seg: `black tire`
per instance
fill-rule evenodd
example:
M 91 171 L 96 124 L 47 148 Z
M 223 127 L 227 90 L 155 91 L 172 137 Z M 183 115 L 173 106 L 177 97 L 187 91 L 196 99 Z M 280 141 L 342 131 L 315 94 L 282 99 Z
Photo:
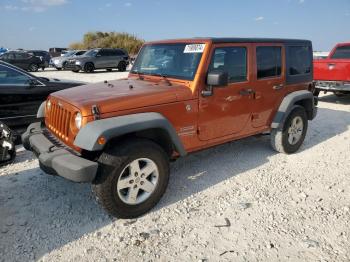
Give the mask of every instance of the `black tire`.
M 36 64 L 30 64 L 28 68 L 29 71 L 33 72 L 37 72 L 39 68 L 40 67 Z
M 84 72 L 89 73 L 91 73 L 95 70 L 94 65 L 93 63 L 86 63 L 84 67 Z
M 318 97 L 320 93 L 320 90 L 318 89 L 314 89 L 313 91 L 313 95 L 316 97 Z
M 72 72 L 77 73 L 81 70 L 71 70 Z
M 61 71 L 63 69 L 61 68 L 55 68 L 59 71 Z
M 5 165 L 13 163 L 15 159 L 16 155 L 15 141 L 14 132 L 7 126 L 4 123 L 0 122 L 0 167 L 4 166 Z M 4 142 L 9 145 L 11 146 L 10 150 L 7 146 L 3 148 Z
M 67 62 L 65 62 L 62 64 L 62 68 L 64 71 L 67 65 Z
M 97 200 L 110 215 L 121 218 L 134 218 L 144 214 L 155 206 L 161 198 L 167 187 L 169 179 L 169 163 L 167 154 L 164 151 L 159 145 L 149 140 L 141 139 L 134 139 L 131 141 L 125 141 L 120 143 L 114 147 L 107 150 L 101 155 L 98 161 L 99 165 L 98 173 L 96 179 L 93 184 L 92 188 Z M 144 158 L 151 159 L 156 166 L 158 171 L 158 179 L 153 192 L 141 203 L 131 205 L 122 200 L 117 189 L 117 183 L 119 178 L 123 176 L 125 169 L 133 160 Z M 142 190 L 138 189 L 138 195 L 144 193 Z M 130 194 L 129 190 L 126 194 Z
M 125 72 L 127 67 L 126 62 L 125 61 L 121 61 L 118 65 L 118 70 L 121 72 Z
M 300 106 L 294 106 L 294 107 L 288 116 L 283 125 L 282 129 L 273 129 L 271 132 L 271 145 L 274 150 L 281 153 L 290 154 L 295 153 L 299 149 L 303 142 L 307 131 L 308 123 L 307 115 L 304 107 Z M 297 117 L 302 120 L 303 127 L 301 135 L 298 141 L 294 144 L 289 142 L 289 135 L 288 131 L 291 126 L 293 120 Z
M 45 67 L 40 68 L 43 70 L 41 71 L 45 71 Z
M 112 72 L 112 69 L 110 68 L 105 70 L 108 72 Z

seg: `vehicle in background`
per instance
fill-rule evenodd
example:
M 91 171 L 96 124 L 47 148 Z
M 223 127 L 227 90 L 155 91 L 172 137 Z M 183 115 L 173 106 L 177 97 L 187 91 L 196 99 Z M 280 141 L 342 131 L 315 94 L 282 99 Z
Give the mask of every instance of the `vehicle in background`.
M 85 72 L 90 73 L 97 69 L 107 69 L 107 71 L 112 71 L 113 68 L 115 68 L 122 72 L 126 71 L 126 69 L 129 63 L 129 55 L 125 50 L 121 49 L 99 48 L 89 50 L 81 56 L 69 59 L 67 63 L 65 68 L 70 70 L 74 72 L 78 72 L 82 70 Z
M 49 53 L 52 58 L 54 57 L 61 56 L 62 52 L 66 51 L 68 49 L 66 48 L 60 48 L 54 47 L 56 48 L 49 48 Z
M 313 52 L 313 59 L 315 60 L 322 59 L 326 59 L 328 57 L 329 53 L 330 52 L 322 52 L 317 51 Z
M 17 67 L 5 62 L 0 61 L 0 121 L 11 127 L 19 127 L 30 124 L 35 120 L 37 111 L 40 105 L 47 97 L 50 93 L 76 86 L 84 84 L 83 82 L 71 81 L 55 79 L 51 79 L 42 77 L 37 77 Z
M 58 70 L 59 70 L 65 69 L 67 63 L 69 59 L 83 55 L 86 51 L 87 50 L 72 50 L 65 52 L 65 53 L 58 57 L 52 58 L 52 65 Z
M 42 60 L 43 64 L 41 68 L 43 70 L 48 67 L 50 63 L 51 57 L 49 53 L 49 52 L 41 50 L 28 50 L 27 52 L 34 55 Z
M 127 79 L 97 83 L 52 93 L 37 114 L 46 121 L 31 124 L 22 136 L 23 146 L 28 150 L 32 150 L 39 159 L 41 169 L 49 174 L 61 176 L 75 182 L 90 182 L 97 200 L 111 215 L 123 218 L 133 218 L 143 214 L 155 206 L 165 192 L 169 179 L 169 162 L 194 152 L 227 142 L 263 133 L 270 132 L 270 142 L 273 149 L 279 152 L 289 154 L 296 152 L 304 141 L 309 121 L 315 118 L 317 112 L 316 101 L 311 91 L 313 84 L 312 43 L 306 40 L 237 38 L 193 38 L 162 41 L 147 43 L 141 49 Z
M 317 97 L 321 91 L 328 92 L 332 92 L 338 96 L 342 96 L 346 94 L 350 94 L 350 43 L 340 43 L 335 46 L 326 59 L 314 60 L 314 77 L 315 89 L 314 93 Z
M 7 52 L 8 50 L 8 49 L 1 47 L 0 50 L 0 55 L 1 55 Z
M 28 71 L 34 72 L 38 71 L 39 68 L 43 67 L 43 61 L 39 58 L 34 55 L 24 51 L 9 51 L 0 56 L 0 60 L 4 61 L 11 64 Z

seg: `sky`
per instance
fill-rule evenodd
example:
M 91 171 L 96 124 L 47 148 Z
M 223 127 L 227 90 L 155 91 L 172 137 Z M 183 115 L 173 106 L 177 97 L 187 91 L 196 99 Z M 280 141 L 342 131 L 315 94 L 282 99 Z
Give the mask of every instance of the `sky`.
M 328 51 L 338 42 L 350 42 L 350 0 L 205 0 L 100 0 L 96 1 L 80 0 L 0 0 L 0 47 L 32 49 L 42 49 L 46 50 L 50 47 L 66 47 L 73 42 L 80 41 L 85 33 L 89 31 L 105 31 L 128 32 L 147 41 L 174 38 L 215 36 L 220 37 L 270 37 L 308 39 L 313 41 L 314 50 L 321 51 Z

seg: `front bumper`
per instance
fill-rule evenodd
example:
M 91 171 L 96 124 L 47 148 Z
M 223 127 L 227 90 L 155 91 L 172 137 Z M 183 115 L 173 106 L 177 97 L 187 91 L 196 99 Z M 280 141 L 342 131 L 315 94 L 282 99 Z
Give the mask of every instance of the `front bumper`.
M 22 136 L 22 142 L 25 149 L 34 152 L 38 157 L 41 169 L 47 173 L 60 176 L 75 182 L 91 182 L 95 179 L 98 166 L 97 163 L 86 159 L 73 153 L 51 141 L 45 135 L 41 123 L 37 122 L 30 125 Z
M 350 92 L 350 84 L 342 82 L 343 81 L 316 81 L 315 84 L 315 88 L 322 91 L 330 91 L 335 92 L 333 91 L 340 92 Z
M 82 67 L 80 65 L 72 64 L 74 65 L 70 64 L 66 64 L 64 68 L 64 69 L 68 70 L 72 70 L 77 71 L 82 70 Z

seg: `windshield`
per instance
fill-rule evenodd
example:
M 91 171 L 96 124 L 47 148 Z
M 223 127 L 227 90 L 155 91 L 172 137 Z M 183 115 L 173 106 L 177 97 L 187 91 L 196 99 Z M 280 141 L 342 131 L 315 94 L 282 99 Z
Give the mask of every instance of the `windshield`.
M 136 73 L 152 75 L 158 75 L 182 79 L 189 80 L 193 80 L 195 74 L 203 52 L 205 44 L 191 44 L 181 43 L 179 44 L 157 44 L 147 45 L 143 47 L 138 56 L 131 71 L 132 73 Z
M 69 51 L 65 53 L 61 56 L 66 57 L 70 57 L 74 55 L 76 51 Z
M 99 51 L 100 50 L 92 49 L 94 50 L 90 50 L 85 53 L 84 56 L 88 56 L 92 57 L 96 56 L 96 55 Z

